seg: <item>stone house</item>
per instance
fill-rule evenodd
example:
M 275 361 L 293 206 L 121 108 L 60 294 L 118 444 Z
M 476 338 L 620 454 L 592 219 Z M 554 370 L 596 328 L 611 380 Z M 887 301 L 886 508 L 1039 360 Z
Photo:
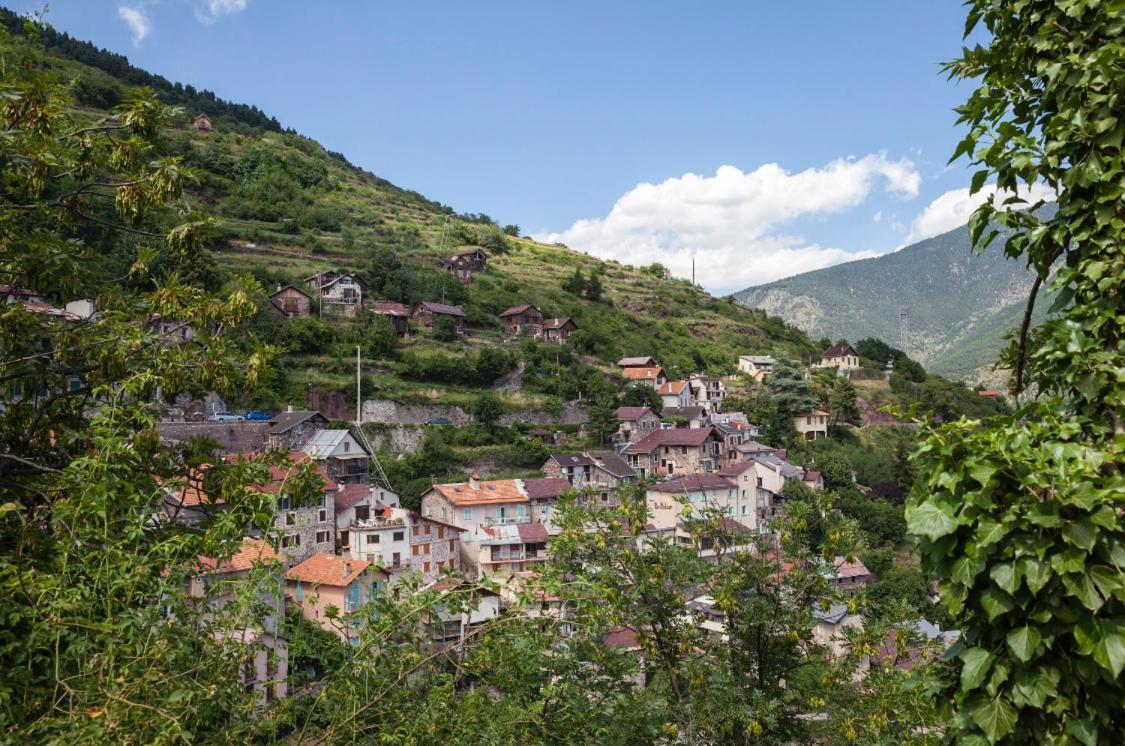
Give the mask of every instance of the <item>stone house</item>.
M 567 490 L 571 489 L 570 483 L 564 478 L 548 476 L 544 478 L 531 478 L 519 480 L 529 501 L 529 514 L 532 521 L 546 524 L 549 533 L 556 532 L 553 520 L 555 507 L 559 499 Z
M 481 249 L 477 247 L 469 247 L 455 253 L 443 262 L 442 266 L 466 285 L 471 284 L 473 272 L 485 271 L 487 263 L 487 254 Z
M 162 500 L 162 508 L 168 519 L 190 525 L 194 525 L 227 508 L 225 501 L 220 497 L 211 495 L 205 490 L 204 481 L 211 464 L 202 464 L 190 470 L 183 477 L 161 484 Z
M 374 484 L 355 484 L 340 485 L 334 499 L 337 545 L 341 552 L 346 554 L 350 544 L 349 525 L 354 521 L 367 519 L 388 507 L 400 507 L 399 496 L 387 488 Z
M 578 489 L 588 488 L 600 494 L 601 502 L 608 503 L 612 497 L 616 501 L 616 490 L 621 486 L 635 481 L 636 473 L 620 455 L 612 451 L 601 451 L 565 455 L 561 454 L 553 455 L 540 467 L 546 476 L 566 479 L 569 486 Z
M 561 344 L 566 343 L 578 328 L 576 323 L 569 317 L 545 319 L 538 337 L 546 342 Z
M 544 319 L 542 312 L 535 305 L 522 305 L 509 308 L 499 314 L 500 323 L 505 333 L 512 337 L 529 334 L 538 335 L 542 328 Z
M 299 500 L 292 492 L 293 482 L 311 460 L 307 454 L 296 450 L 289 454 L 286 464 L 280 466 L 270 465 L 270 480 L 265 484 L 253 485 L 253 489 L 277 495 L 277 514 L 273 523 L 281 535 L 280 544 L 283 553 L 290 561 L 299 562 L 316 553 L 333 553 L 335 549 L 335 508 L 334 501 L 338 486 L 329 476 L 323 465 L 317 464 L 314 471 L 322 480 L 322 486 L 314 500 Z
M 305 618 L 336 634 L 351 645 L 357 645 L 363 619 L 355 613 L 364 605 L 371 601 L 388 579 L 388 575 L 368 562 L 326 553 L 317 553 L 291 568 L 286 574 L 286 594 L 300 609 Z M 330 605 L 338 610 L 337 619 L 329 619 L 326 611 Z
M 277 415 L 268 421 L 269 428 L 267 436 L 268 445 L 274 448 L 278 447 L 293 450 L 313 437 L 316 431 L 329 427 L 329 421 L 320 412 L 312 410 L 294 410 L 290 405 L 286 411 Z
M 423 301 L 416 306 L 413 312 L 412 317 L 416 323 L 428 330 L 433 330 L 436 320 L 444 316 L 453 319 L 456 334 L 463 335 L 464 331 L 465 313 L 459 306 L 427 301 Z
M 667 381 L 658 388 L 658 392 L 661 397 L 665 408 L 676 407 L 685 407 L 694 406 L 696 402 L 693 390 L 688 381 Z
M 833 588 L 847 592 L 855 592 L 864 588 L 872 577 L 870 572 L 861 561 L 848 562 L 843 556 L 837 556 L 834 561 L 831 568 L 824 574 Z
M 815 625 L 812 631 L 812 640 L 814 644 L 825 649 L 830 658 L 837 658 L 845 654 L 847 647 L 845 631 L 850 628 L 863 629 L 863 618 L 858 614 L 849 612 L 847 604 L 832 604 L 826 611 L 815 605 L 811 611 L 815 619 Z
M 198 113 L 193 119 L 191 123 L 191 129 L 194 131 L 205 132 L 209 132 L 213 130 L 213 124 L 211 119 L 204 113 Z
M 722 440 L 713 427 L 692 429 L 675 429 L 657 430 L 637 441 L 630 443 L 622 453 L 632 468 L 642 477 L 662 475 L 675 476 L 714 472 L 723 466 Z
M 743 442 L 750 439 L 749 433 L 737 425 L 728 423 L 712 424 L 722 437 L 725 451 L 725 458 L 727 463 L 731 463 L 739 460 L 739 453 L 737 449 Z
M 661 417 L 657 415 L 647 406 L 621 406 L 616 411 L 616 416 L 619 423 L 618 429 L 614 436 L 614 442 L 627 443 L 644 437 L 653 431 L 659 429 L 661 422 Z
M 266 587 L 258 594 L 259 607 L 264 614 L 251 625 L 234 632 L 234 641 L 253 646 L 253 658 L 241 666 L 241 678 L 247 688 L 252 688 L 260 706 L 287 696 L 288 670 L 288 648 L 284 632 L 284 605 L 276 591 L 282 581 L 283 558 L 263 539 L 245 538 L 237 551 L 224 561 L 202 556 L 197 558 L 198 573 L 188 579 L 187 597 L 193 604 L 206 604 L 217 613 L 234 600 L 239 588 L 249 581 L 252 573 L 263 573 L 265 579 L 276 576 L 276 583 L 266 579 Z M 224 639 L 231 640 L 232 636 L 227 634 Z
M 847 344 L 838 344 L 830 347 L 822 354 L 821 361 L 815 366 L 821 368 L 836 368 L 839 373 L 846 373 L 860 368 L 860 357 L 858 352 L 851 346 Z
M 706 427 L 710 422 L 705 409 L 697 404 L 688 406 L 665 406 L 662 410 L 661 419 L 668 427 L 688 428 L 692 429 Z
M 810 411 L 794 414 L 792 418 L 794 426 L 798 434 L 806 440 L 813 440 L 828 436 L 828 412 L 819 409 L 815 409 Z
M 287 285 L 279 288 L 269 296 L 270 306 L 269 310 L 276 315 L 286 318 L 305 317 L 310 316 L 311 298 L 308 294 L 292 285 Z
M 395 331 L 400 336 L 407 336 L 409 332 L 409 327 L 408 323 L 410 316 L 410 309 L 404 305 L 400 303 L 388 300 L 375 300 L 372 305 L 372 310 L 375 315 L 388 317 L 391 321 Z
M 726 383 L 722 378 L 715 376 L 706 376 L 695 374 L 689 377 L 689 383 L 692 389 L 695 402 L 701 406 L 709 413 L 721 411 L 726 394 Z
M 457 603 L 440 603 L 422 617 L 423 624 L 428 628 L 432 646 L 441 649 L 463 642 L 465 638 L 499 615 L 501 610 L 501 597 L 499 592 L 486 588 L 468 588 L 464 581 L 454 578 L 443 578 L 428 587 L 443 597 L 457 598 Z M 466 592 L 472 594 L 467 605 L 463 603 Z
M 347 429 L 319 429 L 313 433 L 312 437 L 302 445 L 301 449 L 313 459 L 324 464 L 329 476 L 339 484 L 366 484 L 369 480 L 369 467 L 370 455 L 363 446 Z
M 637 357 L 629 357 L 623 358 L 617 362 L 617 367 L 623 370 L 628 368 L 641 367 L 660 367 L 652 356 L 639 356 Z
M 460 568 L 460 538 L 463 530 L 449 523 L 436 520 L 402 508 L 383 507 L 372 512 L 367 518 L 354 520 L 348 527 L 349 539 L 347 550 L 340 550 L 346 555 L 374 563 L 395 577 L 405 574 L 421 574 L 431 581 L 446 570 L 455 571 Z
M 346 316 L 355 316 L 363 302 L 363 295 L 367 289 L 367 283 L 357 274 L 345 272 L 339 273 L 329 271 L 321 272 L 304 280 L 315 292 L 320 301 L 322 313 Z

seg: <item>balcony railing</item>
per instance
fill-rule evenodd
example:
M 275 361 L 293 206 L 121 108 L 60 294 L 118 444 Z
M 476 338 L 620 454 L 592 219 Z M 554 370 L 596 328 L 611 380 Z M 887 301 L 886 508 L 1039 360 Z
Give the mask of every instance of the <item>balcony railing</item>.
M 530 514 L 522 514 L 524 515 L 493 517 L 485 518 L 485 526 L 493 526 L 519 524 L 527 523 L 531 522 L 531 518 Z

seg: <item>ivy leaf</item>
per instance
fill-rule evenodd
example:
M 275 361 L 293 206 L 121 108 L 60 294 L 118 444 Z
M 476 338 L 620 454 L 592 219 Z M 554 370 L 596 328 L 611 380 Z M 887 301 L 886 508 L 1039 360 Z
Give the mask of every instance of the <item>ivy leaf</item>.
M 934 541 L 955 531 L 958 525 L 951 514 L 940 508 L 930 500 L 917 505 L 910 506 L 904 511 L 910 533 L 924 536 Z
M 980 602 L 988 617 L 989 621 L 993 620 L 1012 609 L 1014 605 L 1012 598 L 1005 593 L 990 588 L 982 593 L 980 598 Z
M 1001 698 L 983 698 L 976 704 L 970 708 L 970 715 L 972 719 L 981 729 L 993 744 L 1013 731 L 1017 720 L 1017 712 L 1010 704 Z
M 978 687 L 987 673 L 994 655 L 982 648 L 975 647 L 965 650 L 962 654 L 963 666 L 961 672 L 961 691 L 969 691 Z
M 1028 587 L 1032 592 L 1036 594 L 1046 585 L 1053 573 L 1049 566 L 1045 563 L 1034 559 L 1026 558 L 1021 561 L 1023 573 Z
M 1010 563 L 1003 563 L 994 566 L 990 571 L 990 576 L 997 585 L 1009 594 L 1014 594 L 1018 583 L 1018 577 L 1012 564 Z
M 1008 534 L 1008 529 L 1004 524 L 988 519 L 983 519 L 978 523 L 977 534 L 977 544 L 982 547 L 990 545 L 999 541 Z
M 1115 679 L 1125 667 L 1125 621 L 1117 619 L 1100 619 L 1091 616 L 1081 617 L 1074 629 L 1074 635 L 1080 654 L 1093 656 L 1094 661 L 1111 672 Z
M 1091 550 L 1094 546 L 1096 541 L 1097 531 L 1088 520 L 1082 519 L 1069 523 L 1064 527 L 1062 532 L 1065 539 L 1071 543 L 1087 551 Z
M 1103 605 L 1104 601 L 1097 591 L 1089 575 L 1084 573 L 1076 578 L 1069 575 L 1062 576 L 1063 584 L 1071 594 L 1078 598 L 1085 607 L 1092 611 L 1097 611 Z
M 1027 662 L 1032 658 L 1041 640 L 1041 635 L 1037 628 L 1026 625 L 1012 630 L 1006 637 L 1007 646 L 1020 662 Z
M 954 563 L 951 576 L 952 580 L 966 586 L 971 586 L 975 578 L 984 568 L 984 562 L 967 557 L 962 557 Z

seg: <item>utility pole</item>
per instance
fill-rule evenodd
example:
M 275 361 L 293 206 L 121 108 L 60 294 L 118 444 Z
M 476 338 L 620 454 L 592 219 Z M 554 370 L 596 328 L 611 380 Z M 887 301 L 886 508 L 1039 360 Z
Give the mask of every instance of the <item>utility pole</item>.
M 899 341 L 900 349 L 903 353 L 907 353 L 908 337 L 908 310 L 904 307 L 900 308 L 899 321 Z
M 362 420 L 361 403 L 361 347 L 357 345 L 356 350 L 356 420 L 357 426 L 361 424 Z
M 693 252 L 691 256 L 691 273 L 692 283 L 693 287 L 696 283 L 695 270 L 695 253 Z

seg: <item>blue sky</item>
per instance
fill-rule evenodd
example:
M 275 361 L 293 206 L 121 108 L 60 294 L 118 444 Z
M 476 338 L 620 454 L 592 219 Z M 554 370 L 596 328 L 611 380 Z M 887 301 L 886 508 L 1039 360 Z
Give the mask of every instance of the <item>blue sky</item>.
M 720 293 L 847 259 L 883 253 L 962 223 L 970 210 L 967 165 L 945 166 L 958 136 L 952 110 L 969 92 L 940 75 L 939 63 L 958 54 L 964 11 L 958 0 L 919 2 L 666 3 L 662 2 L 299 2 L 295 0 L 52 0 L 47 21 L 75 36 L 122 53 L 138 66 L 259 108 L 367 169 L 463 211 L 478 212 L 591 253 L 635 263 L 661 260 L 684 275 L 695 252 L 701 284 Z M 42 3 L 8 2 L 18 12 L 40 8 Z

